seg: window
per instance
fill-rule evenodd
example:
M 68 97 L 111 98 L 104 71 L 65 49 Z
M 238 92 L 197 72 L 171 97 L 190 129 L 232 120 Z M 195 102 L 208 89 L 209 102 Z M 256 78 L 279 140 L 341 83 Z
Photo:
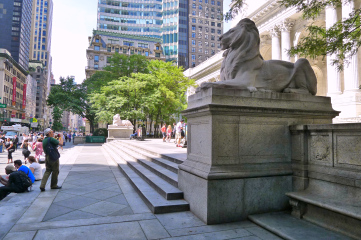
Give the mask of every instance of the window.
M 213 0 L 211 1 L 211 5 L 215 5 L 215 1 Z
M 205 52 L 205 54 L 208 54 L 208 49 L 206 49 Z
M 150 46 L 148 44 L 142 43 L 138 43 L 138 47 L 143 48 L 147 48 Z
M 202 48 L 199 48 L 198 51 L 200 53 L 202 53 Z
M 211 26 L 215 26 L 215 22 L 211 22 Z
M 221 23 L 217 23 L 217 27 L 221 27 Z
M 209 32 L 209 28 L 207 27 L 205 27 L 205 31 L 208 32 Z
M 192 15 L 195 16 L 196 15 L 196 11 L 192 11 Z
M 221 30 L 217 30 L 217 34 L 221 35 L 219 34 L 221 34 Z
M 211 47 L 215 47 L 215 43 L 213 41 L 211 44 Z
M 192 45 L 196 45 L 196 41 L 194 40 L 192 40 Z
M 99 39 L 95 39 L 95 42 L 98 43 L 99 43 Z
M 199 5 L 199 10 L 202 10 L 202 5 Z
M 111 47 L 107 47 L 107 52 L 111 52 Z
M 205 45 L 207 48 L 209 45 L 209 44 L 206 40 Z
M 132 56 L 134 54 L 134 50 L 131 50 L 130 53 Z
M 127 49 L 124 48 L 123 51 L 124 55 L 125 54 L 127 53 Z
M 202 31 L 202 26 L 197 27 L 199 28 L 199 31 Z
M 94 57 L 94 62 L 99 62 L 99 57 L 100 56 L 96 55 Z
M 211 55 L 214 55 L 215 54 L 215 50 L 211 50 Z
M 195 48 L 191 48 L 193 49 L 190 51 L 195 52 L 196 51 Z
M 202 60 L 202 55 L 199 55 L 198 58 L 198 60 Z
M 196 19 L 194 18 L 192 18 L 192 23 L 196 23 Z
M 127 46 L 134 46 L 134 42 L 124 41 L 124 43 L 123 44 Z
M 195 62 L 192 62 L 192 67 L 195 67 Z
M 194 25 L 192 25 L 192 31 L 195 31 L 196 30 L 196 26 Z
M 99 65 L 98 64 L 94 64 L 94 69 L 99 69 Z
M 199 47 L 202 47 L 202 41 L 199 41 L 198 44 Z
M 160 57 L 160 53 L 155 53 L 155 57 L 161 58 Z
M 217 1 L 217 6 L 221 6 L 221 2 L 219 1 Z
M 215 36 L 213 35 L 211 35 L 211 40 L 215 40 Z
M 203 24 L 203 20 L 201 19 L 199 19 L 199 23 L 202 24 Z
M 145 56 L 149 56 L 149 52 L 147 50 L 145 53 Z
M 159 46 L 156 46 L 156 50 L 159 50 Z
M 96 51 L 100 51 L 100 46 L 94 46 L 94 50 Z
M 217 45 L 218 48 L 221 48 L 221 44 L 219 42 Z
M 196 58 L 196 57 L 193 53 L 191 57 L 192 57 L 192 60 L 195 60 Z
M 196 33 L 192 32 L 192 38 L 195 38 L 196 37 Z
M 115 52 L 119 53 L 119 48 L 115 48 Z
M 194 8 L 196 8 L 196 4 L 194 2 L 192 5 L 192 8 L 196 9 Z

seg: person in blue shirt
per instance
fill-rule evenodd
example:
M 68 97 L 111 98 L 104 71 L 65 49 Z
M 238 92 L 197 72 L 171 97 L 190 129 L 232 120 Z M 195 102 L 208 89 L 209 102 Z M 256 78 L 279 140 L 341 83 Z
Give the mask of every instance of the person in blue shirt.
M 35 178 L 32 172 L 27 166 L 23 165 L 22 166 L 22 161 L 20 160 L 15 160 L 14 163 L 15 168 L 19 171 L 23 171 L 31 180 L 33 184 L 35 182 Z

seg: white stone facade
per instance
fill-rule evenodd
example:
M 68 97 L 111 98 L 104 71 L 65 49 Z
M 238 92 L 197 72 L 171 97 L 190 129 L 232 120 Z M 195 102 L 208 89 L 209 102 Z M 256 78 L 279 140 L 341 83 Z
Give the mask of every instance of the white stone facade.
M 361 0 L 353 0 L 349 3 L 345 4 L 339 9 L 328 8 L 322 13 L 318 19 L 312 20 L 304 20 L 301 13 L 295 8 L 284 8 L 279 5 L 276 0 L 269 0 L 253 1 L 245 0 L 246 4 L 241 15 L 236 17 L 232 23 L 233 26 L 238 23 L 241 19 L 247 17 L 255 22 L 259 30 L 261 41 L 260 50 L 261 54 L 265 60 L 275 59 L 294 62 L 296 61 L 298 57 L 288 57 L 286 50 L 295 45 L 306 35 L 306 26 L 313 24 L 329 27 L 339 20 L 346 17 L 352 9 L 361 7 Z M 318 82 L 317 87 L 318 91 L 317 96 L 330 96 L 335 110 L 341 111 L 340 116 L 334 119 L 334 122 L 361 122 L 361 90 L 359 89 L 361 80 L 359 71 L 361 70 L 361 53 L 359 52 L 350 59 L 350 64 L 345 67 L 344 71 L 338 72 L 336 67 L 331 64 L 332 60 L 335 56 L 319 57 L 315 59 L 308 59 L 315 72 Z M 210 82 L 219 81 L 221 63 L 223 59 L 221 52 L 194 68 L 189 69 L 183 73 L 188 77 L 195 79 L 198 85 L 204 82 Z M 195 89 L 189 89 L 188 94 L 192 94 Z

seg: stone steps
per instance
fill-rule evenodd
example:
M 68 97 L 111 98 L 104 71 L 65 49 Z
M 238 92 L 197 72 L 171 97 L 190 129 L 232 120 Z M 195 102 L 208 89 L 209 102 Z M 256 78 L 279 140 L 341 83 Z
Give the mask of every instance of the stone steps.
M 165 159 L 161 157 L 159 157 L 159 154 L 152 153 L 149 151 L 145 151 L 145 150 L 131 144 L 126 144 L 123 142 L 119 142 L 122 146 L 128 149 L 133 151 L 142 156 L 149 161 L 153 162 L 168 170 L 169 170 L 177 174 L 178 174 L 178 167 L 179 163 L 176 163 L 172 160 Z
M 132 150 L 125 147 L 124 144 L 120 143 L 113 143 L 112 146 L 123 152 L 134 159 L 134 161 L 135 161 L 156 175 L 171 184 L 175 187 L 178 187 L 178 174 L 166 169 L 161 166 L 154 163 L 148 160 L 142 155 L 138 153 L 138 150 Z
M 183 199 L 183 192 L 173 186 L 141 165 L 131 156 L 114 146 L 115 142 L 104 144 L 103 146 L 109 153 L 112 158 L 118 165 L 120 169 L 130 182 L 151 211 L 156 214 L 184 211 L 189 211 L 189 204 Z
M 279 236 L 284 239 L 295 240 L 309 240 L 313 239 L 322 240 L 349 240 L 354 239 L 340 233 L 334 232 L 325 228 L 316 225 L 304 220 L 299 219 L 294 217 L 288 212 L 275 212 L 273 213 L 260 214 L 254 215 L 250 215 L 248 218 L 253 222 L 267 230 Z
M 156 156 L 156 158 L 163 158 L 161 159 L 167 160 L 174 163 L 179 164 L 183 163 L 183 160 L 163 154 L 159 154 L 159 153 L 151 149 L 143 147 L 142 148 L 134 142 L 130 141 L 126 143 L 127 146 L 135 147 L 136 149 L 140 149 L 144 152 L 146 152 L 154 156 Z M 124 141 L 122 142 L 120 142 L 125 144 Z

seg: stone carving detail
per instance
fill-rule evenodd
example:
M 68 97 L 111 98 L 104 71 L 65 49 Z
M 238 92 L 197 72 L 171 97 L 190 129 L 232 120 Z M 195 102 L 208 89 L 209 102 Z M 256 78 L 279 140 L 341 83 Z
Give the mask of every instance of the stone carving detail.
M 277 25 L 275 26 L 270 29 L 269 30 L 270 33 L 272 37 L 280 37 L 280 33 L 279 28 Z
M 223 52 L 224 59 L 221 68 L 221 81 L 214 83 L 203 83 L 197 91 L 203 88 L 208 88 L 213 86 L 237 88 L 242 89 L 247 89 L 251 92 L 260 91 L 293 93 L 310 94 L 315 95 L 317 91 L 317 79 L 311 66 L 307 60 L 303 58 L 298 59 L 296 63 L 276 60 L 272 60 L 264 61 L 259 49 L 260 43 L 260 39 L 258 30 L 254 22 L 246 18 L 240 21 L 237 26 L 220 36 L 222 50 L 227 50 Z
M 291 30 L 294 25 L 294 21 L 290 20 L 286 19 L 288 20 L 283 21 L 281 25 L 280 26 L 281 31 L 290 32 Z
M 110 126 L 125 126 L 129 128 L 129 127 L 133 127 L 132 123 L 128 120 L 121 120 L 120 116 L 121 115 L 118 114 L 114 115 L 113 120 L 113 124 Z
M 328 135 L 326 136 L 322 136 L 318 135 L 311 137 L 311 158 L 312 160 L 323 161 L 328 161 L 330 154 L 330 147 L 328 141 Z

